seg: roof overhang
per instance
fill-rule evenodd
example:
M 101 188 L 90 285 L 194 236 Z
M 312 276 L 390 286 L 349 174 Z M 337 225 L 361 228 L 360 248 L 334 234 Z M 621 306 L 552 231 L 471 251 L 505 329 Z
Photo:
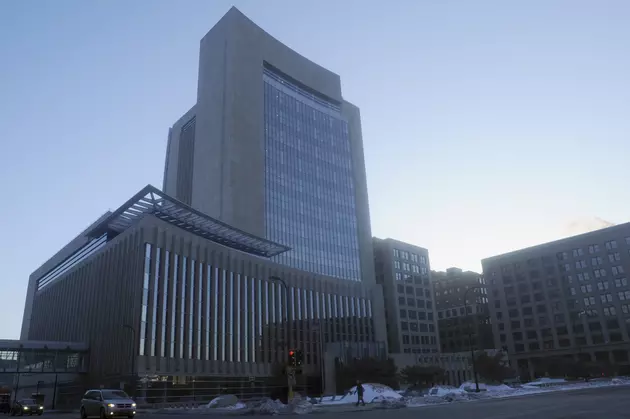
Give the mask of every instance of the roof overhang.
M 146 215 L 151 215 L 196 235 L 231 248 L 255 255 L 268 258 L 289 251 L 288 247 L 248 233 L 208 216 L 177 200 L 167 195 L 152 185 L 148 185 L 86 233 L 88 237 L 96 238 L 111 232 L 119 234 L 131 227 Z

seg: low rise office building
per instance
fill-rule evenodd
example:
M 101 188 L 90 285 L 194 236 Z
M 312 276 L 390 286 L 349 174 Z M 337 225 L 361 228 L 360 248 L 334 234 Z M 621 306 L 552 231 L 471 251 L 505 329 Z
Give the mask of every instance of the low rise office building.
M 443 272 L 432 272 L 431 277 L 438 319 L 438 327 L 441 345 L 441 352 L 446 353 L 453 353 L 470 351 L 471 347 L 476 350 L 495 348 L 488 306 L 487 290 L 484 278 L 480 274 L 470 271 L 463 271 L 457 268 L 450 268 Z
M 496 347 L 507 347 L 512 361 L 516 361 L 522 376 L 542 376 L 554 358 L 562 357 L 596 363 L 612 364 L 618 372 L 627 374 L 630 370 L 629 364 L 630 346 L 630 285 L 626 274 L 630 269 L 630 222 L 484 259 L 482 264 L 489 294 L 489 306 Z
M 407 353 L 420 354 L 435 353 L 439 351 L 439 345 L 433 296 L 430 283 L 430 268 L 429 257 L 427 249 L 389 238 L 385 239 L 373 238 L 376 283 L 382 285 L 383 289 L 389 351 L 393 353 Z
M 172 382 L 204 377 L 249 383 L 250 377 L 264 377 L 272 374 L 272 365 L 286 363 L 289 348 L 304 351 L 304 375 L 320 376 L 324 359 L 322 352 L 327 344 L 334 342 L 384 342 L 384 318 L 376 315 L 383 300 L 379 287 L 305 272 L 268 260 L 289 249 L 285 246 L 247 233 L 207 216 L 148 185 L 115 211 L 106 213 L 32 274 L 29 280 L 21 339 L 32 341 L 86 342 L 88 348 L 86 384 L 112 386 L 137 375 L 149 382 L 155 377 Z

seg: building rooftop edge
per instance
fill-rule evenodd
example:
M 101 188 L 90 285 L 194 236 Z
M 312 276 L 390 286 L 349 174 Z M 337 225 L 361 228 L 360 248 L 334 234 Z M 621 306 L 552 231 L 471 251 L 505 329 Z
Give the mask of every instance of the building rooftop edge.
M 110 232 L 121 233 L 129 228 L 145 215 L 149 214 L 192 233 L 209 240 L 237 250 L 263 257 L 271 257 L 289 251 L 290 247 L 251 234 L 213 218 L 164 193 L 153 185 L 147 185 L 116 210 L 86 231 L 85 236 L 96 238 Z
M 481 259 L 482 264 L 487 261 L 497 260 L 523 252 L 532 251 L 537 248 L 553 247 L 565 243 L 569 244 L 574 241 L 599 234 L 604 234 L 608 231 L 630 227 L 630 222 L 619 224 L 571 236 L 522 248 L 504 253 Z

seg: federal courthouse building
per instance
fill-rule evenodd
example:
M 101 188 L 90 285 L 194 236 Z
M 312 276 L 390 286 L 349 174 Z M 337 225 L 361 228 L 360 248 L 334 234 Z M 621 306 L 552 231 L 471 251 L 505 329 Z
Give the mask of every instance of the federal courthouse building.
M 342 98 L 339 76 L 304 58 L 274 39 L 233 7 L 201 41 L 197 103 L 169 129 L 163 190 L 147 186 L 117 209 L 102 216 L 30 276 L 21 336 L 22 340 L 84 342 L 89 345 L 88 373 L 94 385 L 110 377 L 138 376 L 201 376 L 258 377 L 271 375 L 274 364 L 286 361 L 289 348 L 304 350 L 305 374 L 324 375 L 326 354 L 385 356 L 387 339 L 381 285 L 376 285 L 359 109 Z M 334 378 L 328 373 L 325 386 Z

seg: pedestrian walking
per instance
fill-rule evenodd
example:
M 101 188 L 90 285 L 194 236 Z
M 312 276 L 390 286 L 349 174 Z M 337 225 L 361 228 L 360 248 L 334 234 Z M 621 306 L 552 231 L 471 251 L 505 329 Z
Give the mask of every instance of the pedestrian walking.
M 365 403 L 363 397 L 364 393 L 364 389 L 360 381 L 358 379 L 356 383 L 357 395 L 358 399 L 356 405 L 357 406 L 358 406 L 360 402 L 364 407 L 365 405 Z

